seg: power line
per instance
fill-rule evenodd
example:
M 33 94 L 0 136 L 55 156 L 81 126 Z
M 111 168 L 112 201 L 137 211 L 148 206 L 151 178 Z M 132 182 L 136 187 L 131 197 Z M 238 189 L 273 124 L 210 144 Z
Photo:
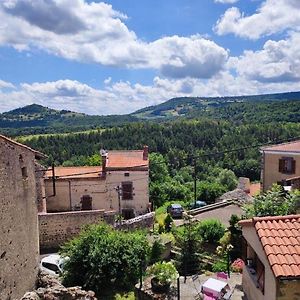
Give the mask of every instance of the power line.
M 230 153 L 261 147 L 269 145 L 273 145 L 290 142 L 295 140 L 300 139 L 300 135 L 296 137 L 284 140 L 271 141 L 267 143 L 251 145 L 239 148 L 231 149 L 222 151 L 207 153 L 202 154 L 198 155 L 190 156 L 190 159 L 194 160 L 194 161 L 200 158 L 214 156 Z M 102 171 L 94 171 L 92 172 L 85 172 L 69 174 L 62 176 L 55 176 L 56 179 L 59 179 L 61 177 L 68 177 L 93 174 L 99 173 L 99 175 L 104 172 Z M 138 165 L 127 167 L 122 170 L 121 169 L 117 170 L 108 170 L 111 171 L 125 171 L 138 168 L 149 167 L 147 163 L 143 165 Z M 163 164 L 166 162 L 162 161 L 160 162 L 154 162 L 150 164 L 152 165 L 158 165 Z M 139 171 L 144 171 L 142 170 L 136 170 Z M 43 171 L 41 170 L 36 170 L 39 171 Z

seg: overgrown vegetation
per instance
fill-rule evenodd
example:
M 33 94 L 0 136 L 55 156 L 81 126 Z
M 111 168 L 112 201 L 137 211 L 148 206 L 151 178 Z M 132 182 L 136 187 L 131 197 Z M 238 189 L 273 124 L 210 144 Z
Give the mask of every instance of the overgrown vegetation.
M 283 190 L 283 187 L 275 184 L 270 190 L 261 195 L 257 195 L 254 199 L 254 203 L 249 205 L 245 207 L 246 211 L 246 216 L 250 218 L 254 216 L 260 217 L 265 216 L 269 216 L 286 215 L 296 213 L 298 208 L 300 207 L 300 190 L 295 190 L 288 193 Z
M 62 249 L 62 254 L 69 257 L 64 268 L 63 280 L 66 285 L 71 286 L 77 285 L 82 286 L 86 289 L 90 289 L 101 295 L 102 290 L 113 288 L 130 289 L 136 282 L 139 277 L 141 266 L 147 260 L 150 249 L 148 242 L 144 233 L 137 231 L 131 232 L 117 231 L 107 225 L 101 224 L 99 225 L 91 225 L 81 232 L 79 236 L 66 244 Z

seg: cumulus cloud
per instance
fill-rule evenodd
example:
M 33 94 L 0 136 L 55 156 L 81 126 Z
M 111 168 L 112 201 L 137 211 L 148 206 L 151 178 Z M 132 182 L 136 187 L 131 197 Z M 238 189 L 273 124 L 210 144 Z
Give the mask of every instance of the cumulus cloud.
M 176 78 L 191 77 L 209 78 L 221 70 L 226 62 L 228 55 L 227 51 L 212 41 L 196 35 L 188 37 L 170 36 L 149 42 L 141 41 L 125 24 L 126 16 L 112 8 L 112 6 L 105 3 L 86 2 L 82 0 L 38 0 L 34 1 L 28 0 L 5 0 L 0 3 L 0 45 L 9 45 L 21 51 L 37 48 L 67 59 L 111 66 L 131 68 L 150 68 L 158 70 L 163 75 Z
M 105 115 L 112 114 L 123 114 L 130 113 L 144 107 L 161 103 L 173 97 L 192 96 L 200 96 L 204 97 L 213 96 L 228 96 L 254 94 L 288 91 L 295 91 L 299 89 L 299 83 L 294 81 L 284 82 L 262 82 L 254 79 L 250 79 L 245 76 L 234 76 L 228 71 L 222 71 L 206 81 L 194 78 L 171 79 L 155 77 L 151 85 L 134 84 L 122 81 L 106 85 L 102 89 L 90 87 L 89 85 L 73 80 L 60 80 L 51 82 L 35 83 L 30 84 L 24 83 L 12 90 L 0 91 L 0 111 L 2 112 L 26 105 L 34 103 L 58 109 L 66 109 L 89 114 Z
M 10 89 L 14 89 L 15 87 L 12 83 L 5 81 L 4 81 L 0 79 L 0 90 L 2 89 L 6 89 L 6 88 Z
M 232 4 L 237 2 L 240 0 L 215 0 L 213 1 L 217 3 L 228 4 Z
M 238 36 L 251 39 L 257 39 L 261 37 L 284 31 L 289 29 L 296 30 L 300 29 L 300 0 L 265 0 L 254 14 L 247 16 L 236 7 L 233 7 L 227 10 L 223 16 L 218 21 L 214 28 L 217 34 L 222 35 L 232 33 Z
M 277 41 L 269 40 L 265 43 L 262 50 L 254 51 L 247 50 L 239 58 L 230 58 L 228 65 L 237 71 L 239 76 L 242 76 L 252 80 L 257 80 L 261 82 L 299 82 L 300 78 L 300 32 L 292 32 L 286 39 Z

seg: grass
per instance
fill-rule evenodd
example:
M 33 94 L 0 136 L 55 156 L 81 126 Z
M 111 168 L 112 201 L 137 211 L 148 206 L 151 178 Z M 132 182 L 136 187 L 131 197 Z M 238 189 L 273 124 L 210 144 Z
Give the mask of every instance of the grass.
M 37 134 L 22 136 L 16 136 L 18 137 L 14 138 L 20 142 L 28 141 L 34 138 L 44 137 L 61 136 L 65 136 L 73 134 L 75 135 L 78 134 L 87 134 L 95 132 L 102 132 L 106 129 L 91 129 L 89 130 L 81 131 L 65 133 L 53 133 Z

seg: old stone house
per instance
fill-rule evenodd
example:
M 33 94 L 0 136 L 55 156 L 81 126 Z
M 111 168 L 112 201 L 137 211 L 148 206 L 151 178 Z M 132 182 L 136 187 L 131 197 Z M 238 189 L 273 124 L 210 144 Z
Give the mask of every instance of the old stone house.
M 6 300 L 20 298 L 26 291 L 30 290 L 34 287 L 38 271 L 39 259 L 38 220 L 37 211 L 36 173 L 39 173 L 34 160 L 44 157 L 41 153 L 1 135 L 0 136 L 0 225 L 0 299 Z
M 299 184 L 300 172 L 300 140 L 297 141 L 276 145 L 261 148 L 262 158 L 262 166 L 261 177 L 262 189 L 264 192 L 269 189 L 275 183 L 282 184 L 280 185 L 293 187 L 293 185 Z
M 300 215 L 289 215 L 287 216 L 263 217 L 256 217 L 250 220 L 244 220 L 239 222 L 242 228 L 242 232 L 244 240 L 244 251 L 243 258 L 246 264 L 243 270 L 242 283 L 244 292 L 249 300 L 285 300 L 300 299 Z
M 55 184 L 53 181 L 53 174 L 51 169 L 47 171 L 45 179 L 45 187 L 47 208 L 47 212 L 58 212 L 80 210 L 96 210 L 103 209 L 106 211 L 113 211 L 120 212 L 125 219 L 146 213 L 149 207 L 149 171 L 148 148 L 146 145 L 143 150 L 107 151 L 102 151 L 102 166 L 84 167 L 57 167 L 54 169 L 55 177 Z

